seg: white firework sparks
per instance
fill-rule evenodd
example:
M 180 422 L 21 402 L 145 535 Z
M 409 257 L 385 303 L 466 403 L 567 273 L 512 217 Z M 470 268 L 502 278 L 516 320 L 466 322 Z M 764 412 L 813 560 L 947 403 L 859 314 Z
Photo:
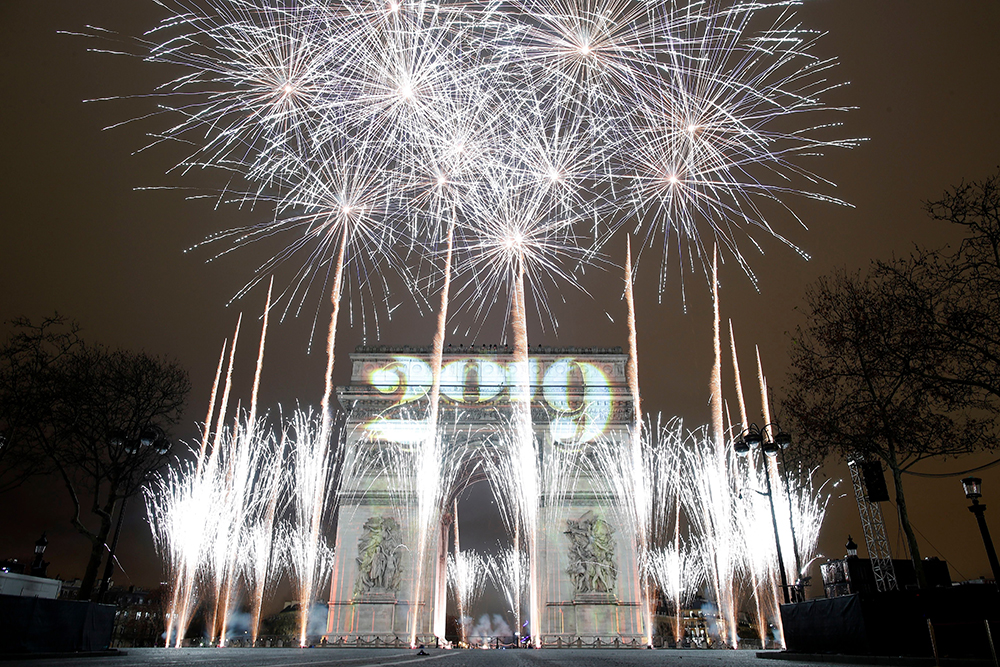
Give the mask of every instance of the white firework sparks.
M 793 245 L 760 203 L 774 200 L 797 223 L 786 199 L 798 195 L 842 203 L 822 192 L 830 186 L 807 163 L 827 149 L 853 146 L 857 141 L 838 138 L 836 114 L 846 109 L 828 103 L 834 61 L 811 54 L 822 34 L 802 27 L 794 16 L 796 1 L 653 3 L 630 0 L 522 0 L 473 6 L 409 1 L 316 3 L 286 0 L 263 3 L 247 0 L 161 1 L 171 16 L 125 49 L 148 60 L 183 67 L 185 72 L 153 93 L 174 123 L 155 132 L 158 141 L 179 141 L 193 148 L 178 168 L 217 167 L 238 174 L 276 210 L 271 223 L 248 236 L 243 229 L 224 236 L 240 245 L 270 236 L 280 228 L 298 231 L 298 238 L 274 256 L 285 258 L 308 245 L 295 285 L 309 272 L 325 272 L 323 237 L 295 211 L 312 206 L 316 175 L 336 191 L 344 175 L 375 165 L 378 193 L 406 219 L 424 223 L 386 241 L 410 247 L 433 247 L 453 219 L 473 244 L 510 233 L 510 216 L 483 215 L 484 209 L 507 202 L 522 208 L 523 217 L 559 210 L 556 220 L 576 231 L 547 236 L 547 244 L 566 243 L 570 252 L 585 236 L 595 252 L 614 229 L 627 224 L 650 244 L 662 236 L 664 266 L 672 244 L 702 258 L 709 241 L 716 241 L 752 277 L 743 237 L 759 248 L 759 231 Z M 449 192 L 450 206 L 435 206 L 421 182 Z M 471 278 L 480 296 L 489 294 L 490 280 Z M 344 141 L 354 147 L 348 162 L 329 158 L 342 153 Z M 518 191 L 542 188 L 526 202 Z M 109 32 L 93 29 L 87 36 L 108 38 Z M 572 271 L 575 256 L 560 271 Z
M 471 617 L 472 609 L 482 595 L 488 574 L 487 561 L 477 552 L 470 550 L 463 550 L 448 555 L 448 581 L 458 606 L 462 636 L 462 641 L 467 643 L 467 636 Z

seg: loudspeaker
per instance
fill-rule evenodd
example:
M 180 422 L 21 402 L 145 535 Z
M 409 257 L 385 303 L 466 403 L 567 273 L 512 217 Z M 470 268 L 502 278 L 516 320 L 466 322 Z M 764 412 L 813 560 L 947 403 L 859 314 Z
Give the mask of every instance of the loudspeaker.
M 865 461 L 860 464 L 862 476 L 867 493 L 867 500 L 870 502 L 881 502 L 890 500 L 887 487 L 881 464 L 879 461 Z

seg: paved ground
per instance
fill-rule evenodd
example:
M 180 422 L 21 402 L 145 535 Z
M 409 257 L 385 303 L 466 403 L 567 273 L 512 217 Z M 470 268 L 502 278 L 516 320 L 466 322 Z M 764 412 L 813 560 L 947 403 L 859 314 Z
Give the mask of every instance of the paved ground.
M 190 665 L 212 667 L 391 667 L 398 665 L 409 667 L 736 667 L 824 667 L 824 663 L 762 660 L 752 651 L 697 650 L 449 650 L 428 649 L 428 656 L 418 656 L 416 650 L 372 649 L 235 649 L 192 648 L 188 649 L 127 649 L 127 656 L 17 660 L 0 662 L 5 667 L 25 666 L 36 667 L 79 665 L 83 667 L 167 667 Z

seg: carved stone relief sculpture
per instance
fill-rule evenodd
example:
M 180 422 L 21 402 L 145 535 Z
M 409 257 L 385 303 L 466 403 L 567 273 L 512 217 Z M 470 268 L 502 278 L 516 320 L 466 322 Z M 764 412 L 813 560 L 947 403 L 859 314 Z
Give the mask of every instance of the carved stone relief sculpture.
M 402 547 L 400 526 L 394 517 L 370 517 L 363 526 L 363 532 L 358 542 L 358 555 L 357 560 L 359 571 L 355 592 L 359 595 L 376 595 L 395 594 L 399 589 L 402 570 L 400 559 L 402 554 Z
M 617 578 L 617 567 L 615 561 L 613 530 L 610 524 L 588 511 L 578 520 L 567 520 L 567 529 L 565 533 L 570 539 L 568 572 L 577 595 L 588 595 L 601 594 L 613 597 Z

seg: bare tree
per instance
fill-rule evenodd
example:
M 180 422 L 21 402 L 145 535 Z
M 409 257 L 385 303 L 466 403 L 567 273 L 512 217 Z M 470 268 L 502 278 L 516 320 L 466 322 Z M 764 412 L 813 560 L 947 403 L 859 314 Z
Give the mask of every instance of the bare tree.
M 878 269 L 893 286 L 894 292 L 912 325 L 921 331 L 923 345 L 912 357 L 913 370 L 930 381 L 949 386 L 958 393 L 972 393 L 979 397 L 982 408 L 994 414 L 1000 411 L 1000 174 L 995 174 L 982 182 L 964 183 L 946 192 L 940 200 L 925 203 L 925 209 L 931 217 L 963 229 L 966 235 L 957 248 L 930 250 L 918 248 L 909 257 L 879 264 Z
M 30 477 L 52 471 L 52 467 L 43 450 L 37 446 L 39 428 L 50 422 L 54 395 L 59 385 L 58 374 L 63 362 L 82 347 L 78 325 L 57 314 L 42 320 L 37 326 L 23 317 L 10 322 L 13 332 L 0 348 L 0 492 L 7 491 L 21 484 Z
M 934 349 L 929 336 L 896 292 L 896 281 L 876 266 L 871 274 L 836 272 L 817 281 L 806 290 L 808 324 L 795 330 L 791 346 L 791 365 L 784 411 L 796 432 L 797 454 L 812 459 L 865 457 L 883 462 L 892 474 L 899 517 L 921 587 L 926 585 L 917 540 L 908 515 L 902 474 L 916 463 L 929 458 L 956 456 L 968 453 L 985 445 L 984 434 L 991 421 L 970 418 L 967 409 L 977 407 L 977 396 L 966 387 L 941 383 L 916 369 L 912 360 L 919 357 L 928 366 L 945 362 L 948 350 Z
M 0 375 L 19 378 L 18 401 L 11 401 L 5 410 L 14 416 L 7 420 L 19 451 L 35 457 L 43 456 L 48 468 L 62 479 L 71 502 L 70 522 L 92 545 L 79 596 L 87 600 L 92 594 L 112 523 L 113 513 L 120 502 L 138 493 L 150 476 L 169 461 L 167 433 L 180 417 L 189 388 L 187 373 L 175 362 L 140 352 L 110 349 L 81 342 L 76 325 L 70 324 L 64 334 L 56 333 L 56 325 L 66 325 L 66 321 L 53 317 L 36 327 L 22 320 L 19 332 L 8 341 L 9 354 L 0 355 Z

